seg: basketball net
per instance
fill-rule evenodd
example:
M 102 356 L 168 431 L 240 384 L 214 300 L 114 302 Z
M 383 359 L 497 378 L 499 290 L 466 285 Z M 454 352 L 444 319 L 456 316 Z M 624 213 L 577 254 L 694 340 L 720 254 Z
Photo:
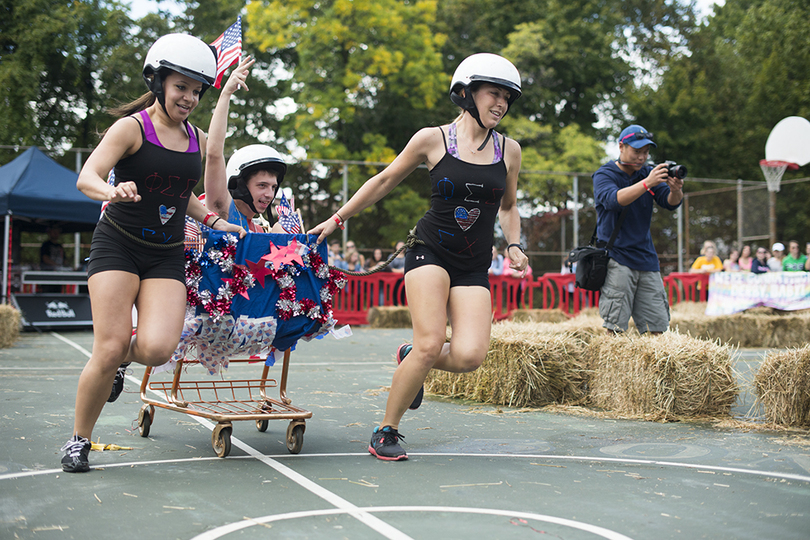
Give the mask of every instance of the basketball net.
M 768 191 L 772 192 L 776 192 L 780 191 L 780 183 L 785 171 L 789 168 L 797 168 L 797 166 L 791 163 L 785 161 L 767 160 L 761 160 L 760 165 L 762 172 L 766 179 Z

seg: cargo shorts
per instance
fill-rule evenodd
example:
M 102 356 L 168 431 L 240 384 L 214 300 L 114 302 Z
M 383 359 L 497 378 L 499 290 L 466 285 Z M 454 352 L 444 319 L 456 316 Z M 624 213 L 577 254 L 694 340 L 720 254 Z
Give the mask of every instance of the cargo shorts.
M 647 332 L 663 332 L 669 329 L 670 316 L 669 305 L 660 272 L 638 271 L 622 265 L 611 258 L 608 263 L 608 270 L 605 282 L 600 292 L 599 303 L 599 312 L 605 328 L 618 332 L 626 332 L 631 315 L 640 334 Z

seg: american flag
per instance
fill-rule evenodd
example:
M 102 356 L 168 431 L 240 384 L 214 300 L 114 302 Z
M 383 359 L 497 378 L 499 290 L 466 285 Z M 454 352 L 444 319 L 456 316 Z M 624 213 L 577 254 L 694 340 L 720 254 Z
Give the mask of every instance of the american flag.
M 298 213 L 294 212 L 290 203 L 282 191 L 280 203 L 276 208 L 279 218 L 279 223 L 282 227 L 284 231 L 290 234 L 297 234 L 301 233 L 301 225 L 299 220 Z
M 241 32 L 241 14 L 233 25 L 232 25 L 211 44 L 217 50 L 217 60 L 216 79 L 214 85 L 215 88 L 220 88 L 222 76 L 227 68 L 238 62 L 241 54 L 241 45 L 242 41 Z

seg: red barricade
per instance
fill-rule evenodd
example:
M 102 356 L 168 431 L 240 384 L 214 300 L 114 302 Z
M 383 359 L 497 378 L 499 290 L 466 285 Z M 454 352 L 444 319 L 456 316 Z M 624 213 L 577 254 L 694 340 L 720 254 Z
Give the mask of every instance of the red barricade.
M 571 316 L 578 314 L 583 308 L 598 306 L 599 292 L 586 290 L 574 287 L 575 279 L 575 274 L 547 273 L 537 279 L 542 297 L 540 308 L 545 309 L 558 309 Z
M 525 279 L 509 276 L 498 276 L 490 275 L 489 278 L 492 300 L 493 316 L 496 320 L 501 320 L 509 317 L 514 310 L 519 309 L 532 309 L 533 305 L 533 293 L 535 286 L 535 282 L 530 279 Z
M 363 325 L 368 324 L 367 315 L 371 307 L 382 305 L 388 306 L 401 305 L 407 305 L 404 290 L 403 275 L 392 272 L 379 272 L 368 276 L 356 276 L 346 275 L 347 284 L 333 299 L 333 314 L 339 324 L 346 324 Z
M 710 274 L 672 273 L 663 278 L 664 284 L 670 305 L 685 301 L 700 302 L 707 302 L 709 280 Z

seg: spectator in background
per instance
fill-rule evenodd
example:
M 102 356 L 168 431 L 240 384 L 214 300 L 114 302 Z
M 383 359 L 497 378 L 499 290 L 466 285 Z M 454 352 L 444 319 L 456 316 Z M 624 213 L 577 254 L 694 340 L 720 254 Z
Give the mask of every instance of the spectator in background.
M 57 270 L 64 266 L 65 254 L 63 246 L 59 241 L 61 233 L 61 229 L 56 226 L 52 226 L 47 229 L 48 238 L 42 244 L 40 250 L 40 268 L 43 270 Z
M 386 259 L 383 256 L 383 251 L 379 248 L 375 248 L 372 255 L 369 259 L 366 259 L 366 263 L 364 267 L 366 270 L 370 270 L 376 267 L 385 262 Z
M 341 269 L 346 270 L 353 272 L 363 272 L 363 266 L 361 261 L 359 251 L 353 250 L 348 252 L 342 264 Z
M 362 268 L 365 264 L 365 260 L 364 256 L 360 254 L 354 242 L 352 241 L 347 241 L 344 255 L 344 259 L 348 261 L 350 254 L 354 251 L 358 253 L 358 257 Z
M 757 248 L 756 257 L 752 260 L 750 270 L 752 273 L 759 274 L 764 273 L 769 271 L 769 268 L 767 264 L 767 250 L 763 247 Z
M 732 249 L 730 253 L 728 258 L 723 262 L 723 267 L 724 271 L 729 272 L 736 272 L 740 271 L 739 261 L 739 251 L 736 249 Z
M 808 257 L 805 255 L 800 253 L 799 244 L 797 240 L 791 240 L 789 243 L 789 252 L 782 262 L 782 269 L 789 272 L 804 271 Z
M 329 245 L 328 252 L 329 262 L 327 263 L 331 266 L 338 267 L 338 262 L 341 262 L 343 258 L 341 254 L 342 250 L 340 241 L 335 240 Z
M 753 260 L 751 256 L 751 247 L 748 245 L 743 245 L 738 262 L 739 267 L 741 271 L 751 271 L 752 262 Z
M 695 260 L 690 269 L 690 273 L 713 273 L 723 271 L 723 264 L 719 257 L 716 254 L 716 246 L 714 242 L 706 240 L 701 250 L 701 256 Z
M 492 260 L 488 272 L 489 275 L 502 275 L 504 268 L 504 257 L 498 251 L 497 247 L 493 245 L 492 248 Z
M 771 272 L 778 272 L 783 270 L 782 263 L 784 257 L 784 253 L 785 247 L 781 242 L 775 242 L 772 247 L 772 256 L 768 258 L 767 264 Z
M 389 266 L 389 270 L 395 273 L 404 274 L 405 254 L 404 249 L 393 259 Z M 396 251 L 405 246 L 405 242 L 400 241 L 396 243 L 395 251 Z

